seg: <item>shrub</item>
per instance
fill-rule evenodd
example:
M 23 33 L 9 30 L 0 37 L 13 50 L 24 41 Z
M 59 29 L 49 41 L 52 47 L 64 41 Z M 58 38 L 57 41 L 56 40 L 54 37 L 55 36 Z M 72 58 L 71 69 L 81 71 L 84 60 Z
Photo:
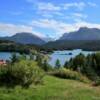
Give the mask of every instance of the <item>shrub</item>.
M 70 61 L 65 63 L 64 67 L 72 70 L 75 71 L 79 72 L 88 77 L 90 80 L 95 81 L 96 81 L 97 77 L 100 77 L 100 53 L 93 53 L 95 54 L 90 54 L 86 56 L 85 56 L 82 54 L 77 55 L 77 56 L 72 59 L 70 59 Z
M 92 85 L 95 86 L 100 86 L 100 78 L 98 78 L 95 82 L 94 81 Z
M 19 62 L 17 63 L 12 64 L 14 65 L 2 66 L 0 68 L 0 85 L 11 86 L 19 85 L 27 87 L 31 85 L 32 83 L 36 84 L 40 82 L 41 82 L 42 79 L 44 75 L 43 71 L 38 67 L 36 62 L 25 60 Z
M 19 56 L 15 53 L 13 53 L 10 59 L 12 64 L 19 61 Z
M 82 82 L 86 82 L 86 83 L 90 81 L 88 78 L 79 73 L 78 72 L 69 70 L 69 69 L 62 68 L 60 69 L 55 71 L 50 73 L 50 74 L 60 78 L 68 79 L 77 80 Z
M 44 62 L 41 67 L 45 72 L 47 72 L 51 70 L 52 70 L 52 66 L 49 64 L 48 64 L 47 60 L 44 60 Z

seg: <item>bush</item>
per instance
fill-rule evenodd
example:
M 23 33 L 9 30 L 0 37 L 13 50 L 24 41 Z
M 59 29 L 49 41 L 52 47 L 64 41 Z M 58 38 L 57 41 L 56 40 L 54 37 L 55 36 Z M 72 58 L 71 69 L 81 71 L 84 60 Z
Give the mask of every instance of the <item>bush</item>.
M 51 65 L 49 64 L 48 64 L 47 60 L 44 60 L 44 62 L 41 67 L 45 72 L 51 71 L 53 69 Z
M 100 86 L 100 78 L 98 78 L 95 82 L 94 81 L 92 85 L 95 86 Z
M 50 73 L 50 74 L 60 78 L 68 79 L 77 80 L 79 81 L 88 83 L 90 80 L 86 77 L 79 73 L 78 72 L 69 70 L 69 69 L 62 68 L 60 69 L 55 71 Z
M 65 63 L 64 67 L 72 70 L 75 71 L 79 72 L 88 77 L 90 80 L 95 81 L 96 81 L 97 78 L 100 77 L 100 53 L 93 53 L 95 54 L 90 54 L 86 56 L 82 54 L 80 54 L 75 57 L 71 59 L 70 60 L 70 61 Z
M 41 82 L 42 79 L 44 75 L 43 71 L 38 67 L 36 62 L 25 60 L 19 62 L 17 63 L 12 64 L 14 65 L 2 66 L 0 68 L 0 85 L 11 86 L 19 85 L 27 87 L 31 85 L 32 83 L 36 84 L 40 82 Z

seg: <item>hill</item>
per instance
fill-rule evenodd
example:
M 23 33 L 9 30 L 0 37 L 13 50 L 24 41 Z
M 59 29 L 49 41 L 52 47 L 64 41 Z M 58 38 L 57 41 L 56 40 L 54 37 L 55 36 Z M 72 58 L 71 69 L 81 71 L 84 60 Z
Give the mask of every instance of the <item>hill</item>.
M 14 35 L 10 37 L 6 37 L 0 38 L 0 39 L 4 40 L 8 40 L 13 41 L 17 43 L 26 44 L 32 44 L 41 45 L 45 43 L 45 41 L 39 37 L 37 36 L 32 34 L 32 33 L 23 32 L 21 33 L 17 33 Z
M 29 45 L 25 44 L 15 43 L 16 42 L 5 40 L 0 40 L 0 51 L 1 51 L 5 52 L 3 51 L 8 52 L 16 52 L 25 53 L 29 53 L 30 51 L 30 49 L 40 50 L 41 47 L 37 45 L 32 45 L 34 44 L 31 45 L 27 44 Z

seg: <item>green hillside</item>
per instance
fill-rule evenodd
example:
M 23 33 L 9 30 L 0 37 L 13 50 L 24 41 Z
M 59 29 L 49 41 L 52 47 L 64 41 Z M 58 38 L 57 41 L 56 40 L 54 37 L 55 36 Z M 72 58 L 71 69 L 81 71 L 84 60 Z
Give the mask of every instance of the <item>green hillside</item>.
M 1 51 L 6 52 L 16 52 L 25 53 L 29 53 L 31 49 L 39 50 L 40 48 L 40 46 L 33 44 L 27 44 L 27 45 L 13 42 L 13 41 L 4 40 L 0 40 L 0 51 L 3 52 Z
M 35 86 L 31 86 L 30 88 L 26 89 L 24 88 L 23 90 L 21 87 L 17 86 L 16 88 L 12 89 L 10 89 L 0 88 L 0 100 L 100 100 L 100 87 L 92 87 L 91 85 L 87 84 L 72 80 L 66 80 L 53 77 L 49 76 L 45 76 L 47 77 L 44 77 L 44 81 L 43 84 Z

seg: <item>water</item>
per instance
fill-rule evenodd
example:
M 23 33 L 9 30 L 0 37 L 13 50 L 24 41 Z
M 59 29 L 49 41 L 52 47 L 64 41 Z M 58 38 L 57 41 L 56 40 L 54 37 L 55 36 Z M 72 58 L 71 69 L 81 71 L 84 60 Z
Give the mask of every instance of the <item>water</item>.
M 50 56 L 51 60 L 50 58 L 49 64 L 53 66 L 55 66 L 55 63 L 57 59 L 59 59 L 62 66 L 64 65 L 66 61 L 68 61 L 72 58 L 81 53 L 85 55 L 85 56 L 94 52 L 90 51 L 83 51 L 80 49 L 76 49 L 74 50 L 68 50 L 60 51 L 56 51 L 52 54 Z
M 12 55 L 12 53 L 10 52 L 0 52 L 0 60 L 3 60 L 1 59 L 6 60 L 10 60 L 10 59 Z
M 60 51 L 56 51 L 50 55 L 50 59 L 51 58 L 49 62 L 50 65 L 55 66 L 55 63 L 57 59 L 59 59 L 62 66 L 63 66 L 65 62 L 70 60 L 70 59 L 74 57 L 80 53 L 84 53 L 82 54 L 87 55 L 92 53 L 94 52 L 88 51 L 83 51 L 79 49 L 75 49 L 77 50 L 68 50 Z M 12 53 L 8 52 L 0 52 L 0 59 L 6 60 L 10 60 Z

